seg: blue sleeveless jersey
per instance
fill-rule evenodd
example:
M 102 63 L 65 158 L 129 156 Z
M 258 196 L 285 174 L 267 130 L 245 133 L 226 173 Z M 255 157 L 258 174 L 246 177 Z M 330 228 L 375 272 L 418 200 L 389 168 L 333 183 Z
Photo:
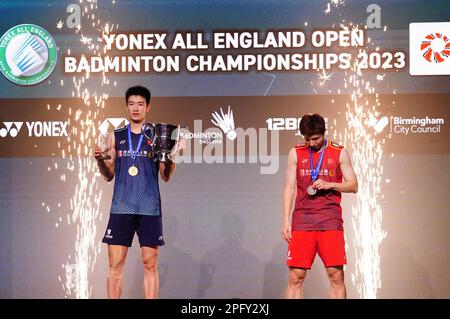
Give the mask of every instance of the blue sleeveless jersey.
M 140 149 L 133 160 L 130 155 L 130 147 L 128 141 L 128 132 L 126 127 L 114 131 L 116 156 L 115 163 L 115 180 L 113 197 L 110 214 L 132 214 L 152 216 L 161 216 L 161 205 L 158 176 L 159 170 L 159 161 L 157 156 L 153 157 L 148 157 L 151 152 L 150 141 L 144 136 Z M 139 141 L 140 134 L 135 134 L 131 132 L 132 146 L 135 152 Z M 134 176 L 129 175 L 128 170 L 134 164 L 138 169 L 138 174 Z M 149 136 L 153 139 L 153 133 Z

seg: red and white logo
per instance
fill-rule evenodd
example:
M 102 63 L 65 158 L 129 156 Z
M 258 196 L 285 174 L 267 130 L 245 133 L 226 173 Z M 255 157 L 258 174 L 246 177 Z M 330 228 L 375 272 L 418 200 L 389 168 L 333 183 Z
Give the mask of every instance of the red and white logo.
M 410 75 L 450 75 L 450 22 L 430 22 L 428 23 L 410 23 L 409 28 L 410 67 Z
M 450 54 L 450 39 L 446 36 L 440 33 L 433 33 L 426 36 L 424 41 L 422 41 L 421 48 L 423 52 L 423 57 L 429 62 L 435 63 L 439 63 L 444 62 L 444 59 L 448 58 Z

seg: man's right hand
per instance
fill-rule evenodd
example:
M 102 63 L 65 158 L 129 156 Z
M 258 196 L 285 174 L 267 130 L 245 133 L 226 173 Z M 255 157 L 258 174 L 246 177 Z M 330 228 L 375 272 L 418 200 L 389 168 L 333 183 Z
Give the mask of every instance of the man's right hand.
M 102 154 L 100 150 L 99 146 L 95 146 L 94 156 L 97 161 L 97 162 L 104 161 L 104 160 L 100 158 Z
M 281 234 L 283 239 L 288 243 L 290 242 L 292 235 L 292 227 L 290 223 L 285 223 L 283 226 Z

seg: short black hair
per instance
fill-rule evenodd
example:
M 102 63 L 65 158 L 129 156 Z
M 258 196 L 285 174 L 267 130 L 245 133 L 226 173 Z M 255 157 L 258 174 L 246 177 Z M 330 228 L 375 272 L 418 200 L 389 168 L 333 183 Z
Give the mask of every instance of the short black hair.
M 128 98 L 133 95 L 136 95 L 144 97 L 147 105 L 150 103 L 151 95 L 150 91 L 145 87 L 143 86 L 138 85 L 136 86 L 135 86 L 128 88 L 125 94 L 126 101 L 126 105 L 128 102 Z
M 306 136 L 311 136 L 315 134 L 319 134 L 324 135 L 326 130 L 324 118 L 319 114 L 305 114 L 301 119 L 299 126 L 299 128 L 301 135 Z

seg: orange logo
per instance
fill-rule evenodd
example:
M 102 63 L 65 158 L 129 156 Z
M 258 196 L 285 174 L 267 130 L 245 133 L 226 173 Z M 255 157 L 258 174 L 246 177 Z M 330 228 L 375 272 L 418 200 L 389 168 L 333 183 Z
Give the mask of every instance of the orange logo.
M 335 172 L 333 170 L 329 170 L 328 175 L 331 177 L 335 175 Z
M 420 48 L 423 53 L 423 57 L 429 62 L 436 63 L 440 63 L 444 61 L 450 54 L 450 41 L 448 37 L 440 33 L 433 33 L 427 35 L 422 43 Z

